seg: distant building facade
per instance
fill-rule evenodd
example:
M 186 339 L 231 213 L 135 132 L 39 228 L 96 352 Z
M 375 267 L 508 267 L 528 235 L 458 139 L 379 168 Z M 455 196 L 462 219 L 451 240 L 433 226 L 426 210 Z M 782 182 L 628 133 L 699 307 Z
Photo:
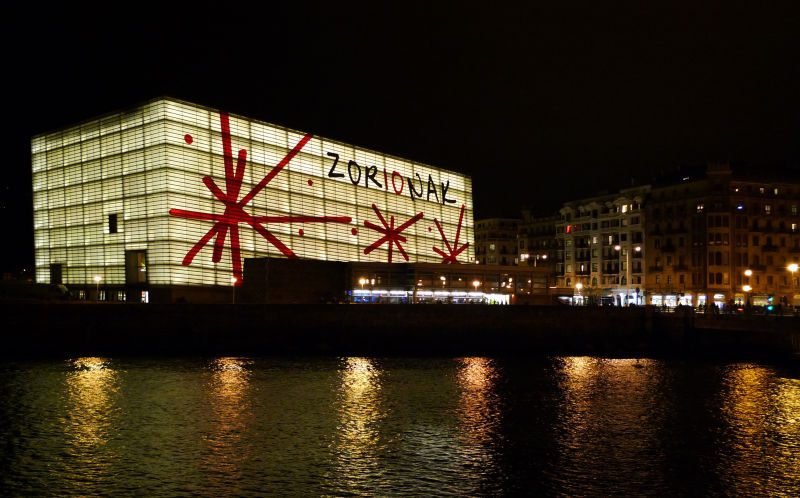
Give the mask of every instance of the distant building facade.
M 518 264 L 522 266 L 546 268 L 550 274 L 555 275 L 559 252 L 559 240 L 555 236 L 561 217 L 557 214 L 542 216 L 537 216 L 526 210 L 522 210 L 522 218 L 518 227 Z
M 331 261 L 462 263 L 474 262 L 472 185 L 469 176 L 165 97 L 127 111 L 116 113 L 32 138 L 33 206 L 37 282 L 68 285 L 93 299 L 147 301 L 158 295 L 157 301 L 198 300 L 212 288 L 229 295 L 231 286 L 241 284 L 243 258 L 290 257 Z
M 487 218 L 475 221 L 475 241 L 476 245 L 475 258 L 481 264 L 511 266 L 518 264 L 517 239 L 517 231 L 520 220 L 515 218 Z
M 685 305 L 702 306 L 713 303 L 720 308 L 731 304 L 776 305 L 780 304 L 800 306 L 800 276 L 793 265 L 800 262 L 800 183 L 757 180 L 734 174 L 727 164 L 709 166 L 707 173 L 697 178 L 688 177 L 679 183 L 653 187 L 647 207 L 648 230 L 646 243 L 648 259 L 647 287 L 653 304 L 671 306 L 681 303 Z
M 575 290 L 575 302 L 586 303 L 628 305 L 645 303 L 646 254 L 645 241 L 645 213 L 643 206 L 649 192 L 649 186 L 625 189 L 613 194 L 603 195 L 565 203 L 560 211 L 561 219 L 557 226 L 556 234 L 558 249 L 556 268 L 559 287 Z

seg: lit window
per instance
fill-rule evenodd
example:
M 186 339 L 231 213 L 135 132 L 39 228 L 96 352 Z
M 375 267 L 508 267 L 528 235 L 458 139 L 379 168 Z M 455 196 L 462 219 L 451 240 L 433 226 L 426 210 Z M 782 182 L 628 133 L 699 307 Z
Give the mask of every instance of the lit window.
M 704 204 L 700 203 L 698 205 L 697 203 L 696 209 L 697 213 L 703 213 L 704 209 Z
M 763 194 L 765 193 L 765 189 L 764 187 L 760 187 L 759 189 L 759 193 Z
M 767 215 L 771 214 L 771 205 L 767 204 L 765 205 L 764 206 L 764 211 Z

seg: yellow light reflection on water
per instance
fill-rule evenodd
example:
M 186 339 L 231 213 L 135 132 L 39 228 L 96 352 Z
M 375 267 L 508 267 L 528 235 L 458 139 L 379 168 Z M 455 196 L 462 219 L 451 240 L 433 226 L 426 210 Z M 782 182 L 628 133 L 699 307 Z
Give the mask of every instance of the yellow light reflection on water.
M 65 450 L 69 457 L 62 460 L 64 466 L 56 471 L 74 486 L 68 493 L 82 495 L 97 493 L 96 483 L 112 474 L 112 466 L 117 456 L 109 443 L 115 433 L 119 430 L 117 412 L 117 393 L 119 389 L 119 374 L 112 366 L 109 359 L 96 357 L 83 357 L 71 361 L 65 379 L 65 417 L 63 421 L 63 428 L 67 445 Z
M 460 358 L 457 374 L 457 380 L 461 393 L 459 398 L 460 436 L 475 449 L 480 449 L 478 457 L 485 459 L 490 458 L 490 453 L 485 451 L 487 443 L 491 441 L 499 423 L 499 406 L 495 389 L 497 370 L 492 359 L 474 357 Z
M 209 479 L 219 478 L 234 484 L 241 476 L 241 463 L 247 456 L 249 445 L 241 443 L 252 421 L 251 403 L 249 396 L 251 377 L 250 367 L 252 360 L 228 357 L 215 359 L 210 365 L 211 375 L 207 388 L 208 403 L 212 413 L 210 430 L 205 439 L 209 451 L 203 459 L 203 466 Z
M 800 495 L 800 454 L 797 450 L 800 445 L 800 380 L 781 377 L 771 368 L 750 364 L 734 366 L 726 371 L 723 378 L 722 411 L 725 424 L 725 439 L 733 450 L 720 464 L 728 470 L 723 474 L 734 480 L 733 486 L 757 490 L 763 494 Z M 769 469 L 769 476 L 764 475 L 760 470 L 765 466 Z
M 339 422 L 334 450 L 336 459 L 337 478 L 342 480 L 344 489 L 356 490 L 369 484 L 363 480 L 377 471 L 376 447 L 379 443 L 380 429 L 378 425 L 382 417 L 380 396 L 381 390 L 381 371 L 376 365 L 374 361 L 367 358 L 353 357 L 345 358 L 343 367 L 340 371 L 340 391 L 338 400 Z
M 74 450 L 85 455 L 95 447 L 104 444 L 108 441 L 114 405 L 112 395 L 118 390 L 118 373 L 111 367 L 109 359 L 96 357 L 84 357 L 71 361 L 72 371 L 68 373 L 66 378 L 68 401 L 68 416 L 65 429 L 72 442 Z
M 570 357 L 561 359 L 560 380 L 561 399 L 558 417 L 559 447 L 559 458 L 567 469 L 597 469 L 606 468 L 605 472 L 614 475 L 615 467 L 604 467 L 611 461 L 623 462 L 628 460 L 633 468 L 644 464 L 643 472 L 647 472 L 645 463 L 635 461 L 638 454 L 649 454 L 655 459 L 659 458 L 658 418 L 663 416 L 663 409 L 654 403 L 653 394 L 657 389 L 659 366 L 653 360 L 613 359 L 586 357 Z M 571 494 L 579 491 L 567 488 L 564 492 Z

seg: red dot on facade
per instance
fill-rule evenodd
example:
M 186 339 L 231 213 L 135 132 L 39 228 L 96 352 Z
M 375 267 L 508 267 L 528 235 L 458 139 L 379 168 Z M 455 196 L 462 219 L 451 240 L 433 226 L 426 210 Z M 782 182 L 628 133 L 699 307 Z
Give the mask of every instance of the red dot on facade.
M 303 229 L 299 229 L 299 231 L 298 232 L 300 236 L 303 236 L 304 235 L 304 231 Z
M 184 139 L 184 141 L 188 144 L 192 144 L 193 140 L 193 137 L 189 134 L 185 134 Z
M 430 226 L 427 228 L 428 232 L 431 232 L 432 230 L 432 229 Z
M 313 186 L 313 180 L 309 179 L 307 181 L 308 186 Z
M 358 229 L 356 228 L 352 228 L 351 231 L 352 235 L 357 235 L 358 233 Z

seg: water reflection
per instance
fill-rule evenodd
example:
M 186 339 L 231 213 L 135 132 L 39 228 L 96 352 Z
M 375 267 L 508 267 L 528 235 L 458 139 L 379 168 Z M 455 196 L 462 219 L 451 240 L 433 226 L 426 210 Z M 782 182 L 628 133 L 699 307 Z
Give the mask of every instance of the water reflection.
M 242 476 L 242 463 L 248 456 L 252 447 L 243 440 L 252 421 L 251 401 L 249 395 L 252 360 L 227 357 L 214 360 L 210 366 L 211 374 L 207 388 L 208 402 L 212 413 L 210 430 L 205 439 L 208 450 L 204 456 L 202 467 L 215 486 L 221 486 L 234 492 Z
M 65 471 L 70 477 L 79 474 L 85 478 L 71 480 L 81 488 L 80 483 L 86 483 L 108 477 L 114 454 L 106 447 L 112 435 L 118 428 L 114 426 L 115 419 L 116 397 L 119 385 L 118 372 L 113 369 L 109 359 L 96 357 L 84 357 L 70 361 L 69 370 L 66 376 L 66 410 L 63 426 L 68 446 L 66 450 L 69 457 Z
M 483 359 L 390 359 L 288 360 L 223 358 L 216 360 L 110 360 L 103 358 L 82 358 L 68 362 L 0 363 L 0 438 L 6 450 L 0 453 L 0 496 L 110 496 L 253 495 L 270 492 L 291 496 L 320 495 L 448 495 L 467 496 L 533 494 L 549 496 L 692 496 L 697 495 L 800 496 L 800 365 L 771 366 L 672 359 L 645 361 L 592 358 L 533 358 L 521 361 Z
M 457 433 L 461 479 L 472 484 L 471 489 L 480 489 L 498 484 L 489 482 L 494 477 L 499 475 L 497 446 L 501 412 L 497 386 L 498 370 L 493 359 L 476 357 L 458 359 L 457 382 L 460 392 L 458 402 L 458 429 Z
M 381 385 L 381 372 L 373 360 L 366 358 L 352 357 L 344 359 L 344 365 L 340 372 L 340 390 L 338 402 L 338 415 L 339 421 L 334 451 L 337 471 L 336 478 L 343 481 L 340 489 L 346 489 L 350 492 L 369 492 L 369 483 L 380 471 L 377 456 L 380 433 L 379 422 L 386 414 L 382 412 L 380 399 Z
M 77 358 L 71 362 L 73 371 L 69 372 L 66 379 L 69 408 L 65 429 L 72 442 L 74 450 L 78 453 L 86 453 L 107 442 L 109 438 L 109 430 L 113 405 L 111 396 L 117 389 L 117 373 L 111 368 L 109 359 L 93 357 Z
M 457 375 L 457 379 L 460 390 L 459 405 L 460 436 L 472 451 L 469 456 L 481 461 L 481 465 L 489 465 L 493 453 L 488 450 L 498 427 L 500 414 L 498 398 L 495 388 L 497 370 L 492 359 L 476 357 L 460 358 Z
M 725 476 L 726 484 L 733 489 L 746 488 L 769 494 L 799 495 L 800 491 L 800 454 L 797 450 L 800 444 L 800 380 L 777 377 L 773 369 L 756 365 L 739 365 L 730 368 L 724 373 L 722 390 L 723 442 L 727 450 L 720 459 L 721 475 Z M 768 474 L 763 471 L 765 467 L 770 470 Z
M 663 421 L 664 407 L 659 397 L 659 382 L 662 367 L 655 360 L 614 359 L 575 357 L 563 359 L 561 380 L 562 400 L 561 412 L 559 416 L 560 468 L 563 472 L 562 482 L 567 494 L 585 493 L 584 476 L 587 468 L 594 470 L 594 478 L 605 482 L 610 489 L 645 489 L 658 490 L 663 484 L 664 476 L 648 462 L 660 460 L 663 455 L 658 430 Z

